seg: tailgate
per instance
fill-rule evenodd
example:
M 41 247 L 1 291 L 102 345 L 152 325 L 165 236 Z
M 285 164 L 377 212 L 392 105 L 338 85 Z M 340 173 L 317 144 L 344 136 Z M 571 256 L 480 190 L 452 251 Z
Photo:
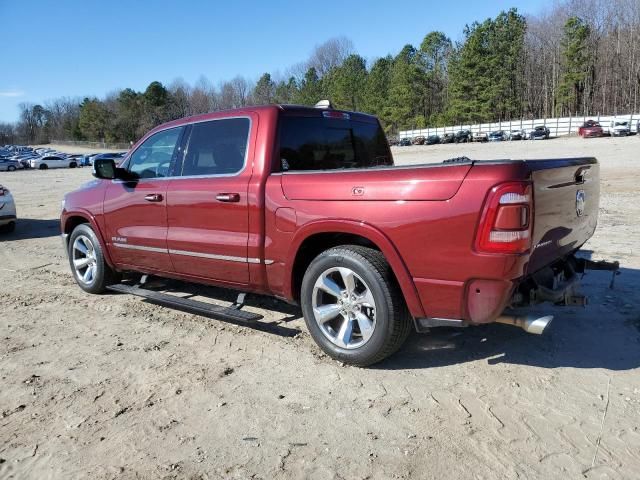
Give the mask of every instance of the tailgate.
M 527 273 L 532 273 L 579 248 L 592 236 L 596 228 L 599 203 L 599 166 L 595 158 L 579 158 L 562 160 L 532 160 L 526 162 L 531 172 L 534 191 L 534 217 L 532 247 L 532 252 Z

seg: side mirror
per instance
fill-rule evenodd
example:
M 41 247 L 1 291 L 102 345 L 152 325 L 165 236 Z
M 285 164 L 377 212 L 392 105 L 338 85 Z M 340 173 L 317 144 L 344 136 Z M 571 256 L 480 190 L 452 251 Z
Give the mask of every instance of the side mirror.
M 100 179 L 104 179 L 111 180 L 116 178 L 116 167 L 115 163 L 113 159 L 98 159 L 94 161 L 93 170 L 93 176 Z

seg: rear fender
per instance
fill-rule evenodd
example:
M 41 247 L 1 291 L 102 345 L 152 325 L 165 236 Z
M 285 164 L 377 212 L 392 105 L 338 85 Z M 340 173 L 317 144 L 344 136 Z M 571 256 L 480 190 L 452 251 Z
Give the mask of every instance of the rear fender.
M 323 233 L 340 233 L 356 235 L 366 238 L 378 247 L 385 257 L 391 267 L 400 287 L 410 313 L 414 317 L 424 317 L 424 312 L 418 294 L 409 272 L 392 242 L 379 230 L 374 227 L 363 222 L 335 219 L 337 220 L 321 220 L 309 223 L 298 230 L 293 239 L 287 258 L 287 264 L 291 269 L 290 273 L 285 280 L 284 291 L 287 298 L 294 298 L 293 285 L 293 266 L 298 252 L 303 242 L 312 235 Z

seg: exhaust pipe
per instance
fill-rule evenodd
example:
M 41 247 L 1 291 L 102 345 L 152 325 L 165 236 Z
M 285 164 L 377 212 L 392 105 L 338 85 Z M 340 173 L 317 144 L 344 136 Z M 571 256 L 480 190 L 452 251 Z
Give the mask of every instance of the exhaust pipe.
M 553 315 L 542 316 L 544 317 L 538 317 L 531 315 L 517 316 L 519 315 L 502 315 L 495 320 L 495 322 L 505 324 L 513 325 L 521 328 L 527 332 L 538 335 L 542 334 L 553 319 Z

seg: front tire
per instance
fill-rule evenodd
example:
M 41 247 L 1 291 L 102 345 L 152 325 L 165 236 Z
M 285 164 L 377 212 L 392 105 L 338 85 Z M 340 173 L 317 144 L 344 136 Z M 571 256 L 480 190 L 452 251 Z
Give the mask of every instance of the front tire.
M 74 229 L 70 237 L 68 247 L 68 255 L 71 269 L 75 279 L 78 284 L 84 291 L 95 294 L 105 292 L 107 285 L 120 282 L 120 275 L 111 269 L 104 259 L 104 255 L 99 241 L 92 228 L 87 224 L 81 224 Z
M 356 366 L 367 366 L 378 362 L 391 355 L 400 348 L 410 333 L 411 320 L 401 293 L 391 269 L 381 252 L 373 249 L 354 245 L 334 247 L 322 253 L 311 262 L 303 278 L 301 292 L 301 304 L 306 324 L 312 337 L 324 352 L 334 359 Z
M 10 165 L 7 167 L 9 172 L 12 172 L 16 170 L 16 167 L 12 165 Z
M 48 166 L 45 164 L 41 164 L 39 167 L 40 170 L 44 170 L 48 169 Z

